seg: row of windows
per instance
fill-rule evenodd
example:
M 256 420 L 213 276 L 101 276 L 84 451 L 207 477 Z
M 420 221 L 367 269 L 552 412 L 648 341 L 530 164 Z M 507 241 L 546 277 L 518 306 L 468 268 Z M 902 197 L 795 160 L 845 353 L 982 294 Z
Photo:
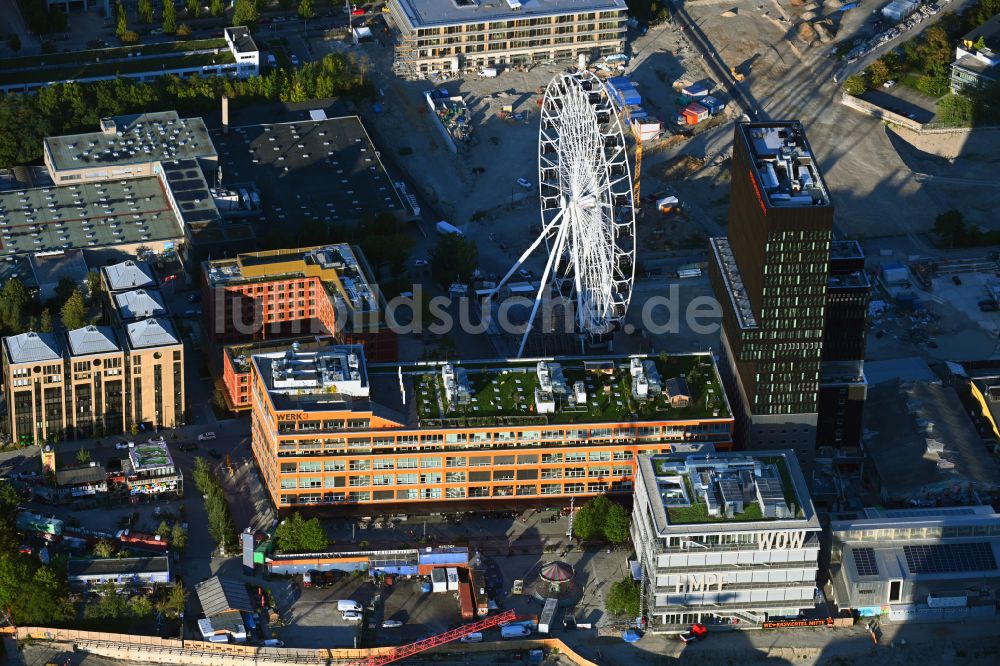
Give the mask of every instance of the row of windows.
M 482 486 L 456 487 L 443 489 L 438 487 L 388 490 L 362 491 L 349 491 L 291 494 L 280 494 L 279 501 L 282 506 L 292 505 L 325 504 L 347 502 L 352 503 L 378 501 L 450 499 L 524 496 L 553 495 L 602 494 L 608 492 L 629 492 L 633 486 L 629 480 L 613 483 L 604 482 L 553 484 L 527 484 L 500 486 Z
M 591 462 L 630 461 L 634 455 L 629 451 L 592 451 L 586 452 L 485 456 L 449 456 L 444 458 L 438 457 L 410 457 L 344 460 L 340 459 L 330 459 L 319 461 L 284 461 L 280 463 L 280 474 L 286 474 L 349 471 L 389 470 L 396 469 L 426 469 L 523 465 Z

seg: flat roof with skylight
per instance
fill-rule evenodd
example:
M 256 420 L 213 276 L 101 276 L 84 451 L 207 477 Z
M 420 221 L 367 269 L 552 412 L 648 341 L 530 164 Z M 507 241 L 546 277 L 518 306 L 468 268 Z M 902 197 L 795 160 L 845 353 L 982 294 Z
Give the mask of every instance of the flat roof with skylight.
M 184 235 L 180 222 L 156 177 L 146 177 L 123 181 L 109 181 L 0 192 L 0 255 L 10 256 L 23 253 L 75 248 L 99 247 L 181 239 Z
M 738 130 L 746 144 L 753 168 L 755 185 L 759 187 L 763 200 L 767 206 L 776 208 L 830 206 L 828 191 L 819 171 L 817 161 L 807 140 L 802 125 L 797 121 L 761 123 L 738 123 Z
M 101 119 L 101 131 L 45 138 L 44 145 L 50 166 L 57 172 L 108 165 L 142 164 L 179 159 L 214 158 L 216 153 L 204 121 L 200 118 L 180 118 L 175 110 L 143 114 L 112 117 Z

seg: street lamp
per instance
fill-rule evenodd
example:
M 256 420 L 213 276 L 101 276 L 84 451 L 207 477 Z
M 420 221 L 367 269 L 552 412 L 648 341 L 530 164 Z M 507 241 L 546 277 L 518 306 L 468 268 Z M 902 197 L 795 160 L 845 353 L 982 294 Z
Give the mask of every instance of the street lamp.
M 182 609 L 179 615 L 180 625 L 179 631 L 180 633 L 181 646 L 183 649 L 184 645 L 184 636 L 185 630 L 184 632 L 185 627 L 184 622 L 184 612 Z

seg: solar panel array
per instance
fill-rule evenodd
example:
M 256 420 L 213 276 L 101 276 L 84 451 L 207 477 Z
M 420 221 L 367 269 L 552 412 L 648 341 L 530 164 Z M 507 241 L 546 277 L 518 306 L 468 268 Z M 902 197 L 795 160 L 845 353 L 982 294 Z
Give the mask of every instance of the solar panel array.
M 997 564 L 991 543 L 962 543 L 960 544 L 944 544 L 904 546 L 903 549 L 909 573 L 920 574 L 997 570 Z
M 852 552 L 856 568 L 859 576 L 869 576 L 878 575 L 879 571 L 875 557 L 875 553 L 874 548 L 853 548 Z

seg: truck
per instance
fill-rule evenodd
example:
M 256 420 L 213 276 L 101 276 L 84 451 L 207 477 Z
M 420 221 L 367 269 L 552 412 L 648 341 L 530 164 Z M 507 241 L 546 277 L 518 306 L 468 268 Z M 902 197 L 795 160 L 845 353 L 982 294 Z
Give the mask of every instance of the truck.
M 459 229 L 446 221 L 442 220 L 436 224 L 436 229 L 438 233 L 442 235 L 455 234 L 460 236 L 464 236 L 464 233 Z
M 473 603 L 471 586 L 468 580 L 459 581 L 458 590 L 458 595 L 462 619 L 465 621 L 471 620 L 475 618 L 475 609 Z
M 498 70 L 494 67 L 485 67 L 479 71 L 479 76 L 482 78 L 496 78 L 498 75 Z
M 538 622 L 538 632 L 541 634 L 548 634 L 555 620 L 555 615 L 558 608 L 558 600 L 553 598 L 547 598 Z

